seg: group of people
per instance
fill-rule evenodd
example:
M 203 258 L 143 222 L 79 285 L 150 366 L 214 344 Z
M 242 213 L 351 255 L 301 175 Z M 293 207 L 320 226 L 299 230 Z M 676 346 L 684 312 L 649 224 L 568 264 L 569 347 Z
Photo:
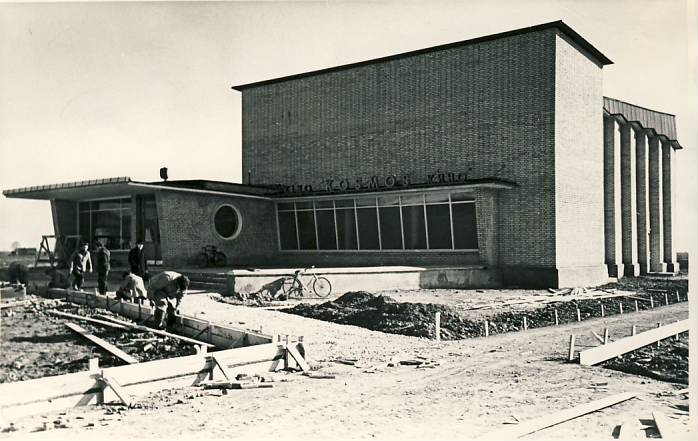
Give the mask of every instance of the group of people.
M 189 279 L 185 276 L 173 271 L 163 271 L 150 278 L 146 259 L 143 250 L 143 241 L 138 240 L 135 247 L 129 251 L 128 262 L 130 269 L 122 274 L 122 282 L 116 292 L 116 297 L 126 301 L 144 303 L 147 299 L 155 308 L 155 321 L 158 328 L 171 327 L 179 314 L 179 308 L 181 301 L 189 286 Z M 85 272 L 93 272 L 92 258 L 87 243 L 82 243 L 78 249 L 71 255 L 69 262 L 69 273 L 72 279 L 71 287 L 79 291 L 83 284 Z M 108 275 L 111 269 L 111 254 L 103 242 L 97 242 L 97 248 L 94 252 L 95 256 L 95 262 L 94 266 L 98 276 L 98 291 L 105 296 L 108 289 Z M 53 279 L 59 277 L 59 272 L 54 269 L 49 287 L 67 283 Z M 148 288 L 144 286 L 148 281 Z

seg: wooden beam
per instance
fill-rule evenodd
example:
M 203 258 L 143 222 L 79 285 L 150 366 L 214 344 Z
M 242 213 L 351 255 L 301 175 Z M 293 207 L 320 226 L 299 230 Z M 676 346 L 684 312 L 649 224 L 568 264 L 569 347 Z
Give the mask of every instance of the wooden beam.
M 211 348 L 216 347 L 212 344 L 208 343 L 191 338 L 175 334 L 141 325 L 138 325 L 121 320 L 111 317 L 109 317 L 109 320 L 127 327 L 132 330 L 136 330 L 146 332 L 150 332 L 157 335 L 174 338 L 189 343 L 206 347 Z M 108 316 L 101 316 L 107 318 Z
M 608 344 L 585 350 L 580 352 L 580 365 L 594 365 L 634 350 L 648 345 L 681 332 L 688 331 L 689 324 L 689 320 L 685 320 L 640 333 L 634 336 L 624 338 Z
M 637 392 L 627 392 L 608 397 L 603 399 L 587 403 L 568 409 L 556 412 L 516 425 L 493 431 L 484 435 L 481 439 L 493 439 L 497 440 L 518 438 L 529 434 L 596 411 L 619 403 L 636 397 Z
M 100 380 L 104 385 L 105 387 L 109 387 L 126 406 L 131 407 L 133 402 L 131 397 L 121 385 L 114 379 L 108 375 L 100 375 Z
M 598 334 L 595 331 L 591 330 L 591 332 L 596 339 L 601 343 L 603 344 L 604 343 L 604 339 Z
M 303 371 L 309 372 L 310 371 L 310 367 L 304 359 L 293 345 L 287 345 L 286 349 L 289 355 L 291 355 L 295 360 Z
M 112 323 L 114 322 L 105 321 L 83 316 L 74 314 L 66 313 L 61 311 L 47 310 L 46 312 L 52 315 L 83 321 L 117 329 L 128 330 L 129 328 L 120 324 Z
M 29 300 L 19 300 L 21 301 L 17 301 L 6 303 L 4 303 L 0 304 L 0 309 L 10 308 L 15 307 L 25 306 L 31 303 L 31 301 Z
M 120 359 L 130 364 L 135 364 L 139 361 L 110 343 L 100 338 L 95 336 L 80 326 L 66 321 L 65 326 L 84 337 L 103 349 Z

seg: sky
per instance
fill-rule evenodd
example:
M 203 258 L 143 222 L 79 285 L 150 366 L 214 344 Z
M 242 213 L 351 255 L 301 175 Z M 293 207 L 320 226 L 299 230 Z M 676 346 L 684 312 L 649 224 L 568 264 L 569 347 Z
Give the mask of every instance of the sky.
M 666 0 L 638 0 L 572 1 L 534 0 L 526 1 L 313 2 L 125 3 L 1 3 L 0 11 L 0 189 L 127 175 L 136 180 L 159 180 L 158 168 L 168 166 L 170 179 L 207 179 L 241 182 L 241 99 L 231 86 L 349 63 L 562 19 L 616 63 L 604 68 L 604 95 L 677 115 L 678 137 L 684 149 L 678 153 L 674 250 L 695 249 L 697 203 L 696 158 L 696 11 L 694 1 Z M 53 234 L 49 202 L 0 198 L 0 251 L 17 241 L 23 246 L 38 246 L 41 234 Z

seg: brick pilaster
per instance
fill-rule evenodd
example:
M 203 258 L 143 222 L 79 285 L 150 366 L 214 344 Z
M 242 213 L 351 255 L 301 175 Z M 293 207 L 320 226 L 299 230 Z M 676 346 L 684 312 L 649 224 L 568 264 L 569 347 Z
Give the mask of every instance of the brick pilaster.
M 660 153 L 659 140 L 656 136 L 649 136 L 649 191 L 650 227 L 650 272 L 663 272 L 667 269 L 664 260 L 663 253 L 662 198 L 661 162 L 662 158 Z
M 648 154 L 647 135 L 644 130 L 638 130 L 635 134 L 636 174 L 636 192 L 637 214 L 637 257 L 640 274 L 644 275 L 649 272 L 649 202 L 647 191 L 648 191 Z

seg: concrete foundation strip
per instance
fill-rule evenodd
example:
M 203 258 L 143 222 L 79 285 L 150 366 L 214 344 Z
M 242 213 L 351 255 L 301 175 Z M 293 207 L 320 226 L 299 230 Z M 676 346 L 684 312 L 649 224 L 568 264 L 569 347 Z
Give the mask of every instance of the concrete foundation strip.
M 89 340 L 101 348 L 127 363 L 132 364 L 138 363 L 138 360 L 123 351 L 110 343 L 100 338 L 95 336 L 80 326 L 66 321 L 65 326 Z
M 689 319 L 681 321 L 653 329 L 604 345 L 593 348 L 580 352 L 580 365 L 592 365 L 597 364 L 615 357 L 675 335 L 679 333 L 688 331 L 689 327 Z
M 228 348 L 267 343 L 272 342 L 272 336 L 263 334 L 255 331 L 213 324 L 193 317 L 184 315 L 180 316 L 181 322 L 176 327 L 177 334 L 191 338 L 203 329 L 209 328 L 210 332 L 204 334 L 207 340 L 205 343 L 221 348 Z M 39 293 L 51 298 L 60 298 L 70 302 L 83 305 L 89 302 L 97 307 L 120 313 L 123 309 L 123 316 L 136 320 L 139 314 L 146 313 L 151 316 L 152 307 L 144 305 L 140 307 L 136 303 L 120 302 L 118 305 L 108 301 L 112 299 L 102 295 L 79 291 L 51 288 Z M 202 344 L 197 339 L 196 344 Z M 146 329 L 152 332 L 151 328 Z
M 626 392 L 584 404 L 568 409 L 560 411 L 512 426 L 490 432 L 479 438 L 482 439 L 490 439 L 495 440 L 519 438 L 529 434 L 570 420 L 587 414 L 628 400 L 637 397 L 637 392 Z

